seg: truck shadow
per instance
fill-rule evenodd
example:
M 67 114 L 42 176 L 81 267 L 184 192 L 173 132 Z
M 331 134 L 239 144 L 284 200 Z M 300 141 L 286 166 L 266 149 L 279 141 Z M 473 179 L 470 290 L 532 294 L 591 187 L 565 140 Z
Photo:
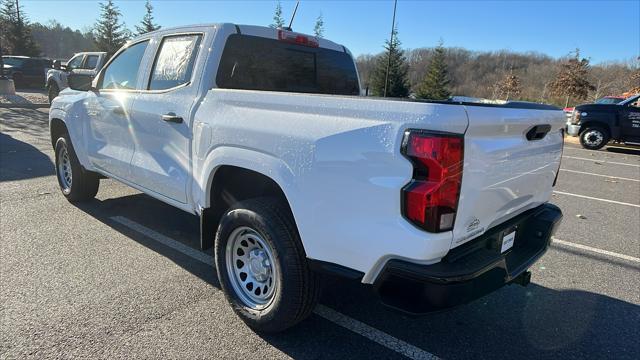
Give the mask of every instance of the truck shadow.
M 608 296 L 576 289 L 558 290 L 534 284 L 524 288 L 515 285 L 506 287 L 472 303 L 446 312 L 417 316 L 411 316 L 391 310 L 378 302 L 370 286 L 329 276 L 323 278 L 323 292 L 321 303 L 339 312 L 440 357 L 447 358 L 631 358 L 637 358 L 640 352 L 639 334 L 640 306 Z M 199 225 L 198 218 L 142 194 L 136 194 L 117 198 L 93 201 L 79 206 L 82 210 L 134 241 L 169 259 L 179 266 L 216 288 L 220 287 L 214 268 L 155 240 L 146 229 L 194 248 L 199 244 Z M 260 335 L 268 342 L 293 358 L 341 358 L 350 357 L 386 358 L 398 355 L 317 316 L 313 317 L 281 335 Z M 124 218 L 143 226 L 137 230 L 116 220 Z M 365 348 L 359 349 L 364 340 Z M 605 257 L 598 260 L 608 262 Z
M 0 182 L 29 179 L 31 178 L 54 175 L 54 167 L 52 162 L 49 157 L 40 150 L 34 146 L 25 142 L 18 140 L 7 134 L 0 132 L 0 162 L 2 170 L 0 173 Z

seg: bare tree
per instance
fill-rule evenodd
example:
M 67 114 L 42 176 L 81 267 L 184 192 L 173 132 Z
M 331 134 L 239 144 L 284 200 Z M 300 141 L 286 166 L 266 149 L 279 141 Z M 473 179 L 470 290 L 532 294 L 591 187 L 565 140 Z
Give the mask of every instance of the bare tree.
M 521 94 L 521 80 L 514 72 L 512 67 L 509 72 L 510 73 L 505 74 L 501 81 L 497 83 L 497 88 L 501 97 L 508 101 L 512 96 L 517 97 Z
M 581 59 L 579 49 L 575 49 L 574 56 L 570 57 L 562 63 L 559 71 L 554 80 L 550 85 L 552 92 L 557 95 L 566 97 L 565 104 L 567 108 L 570 98 L 574 98 L 578 100 L 587 98 L 589 92 L 596 88 L 588 81 L 589 69 L 589 60 L 585 58 Z

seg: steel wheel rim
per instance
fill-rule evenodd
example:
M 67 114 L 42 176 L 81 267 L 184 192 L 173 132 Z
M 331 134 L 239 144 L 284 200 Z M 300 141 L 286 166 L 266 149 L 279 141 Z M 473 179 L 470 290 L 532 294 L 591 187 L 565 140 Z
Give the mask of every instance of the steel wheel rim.
M 248 227 L 239 227 L 233 231 L 229 237 L 226 247 L 226 267 L 231 284 L 235 293 L 247 307 L 258 310 L 265 308 L 273 301 L 278 280 L 278 271 L 274 261 L 273 250 L 267 241 L 256 231 Z
M 64 146 L 58 154 L 58 177 L 62 186 L 63 191 L 70 191 L 72 184 L 73 177 L 71 163 L 67 149 Z
M 604 135 L 599 131 L 597 130 L 589 130 L 584 136 L 584 140 L 587 145 L 592 146 L 597 146 L 601 144 L 604 139 Z

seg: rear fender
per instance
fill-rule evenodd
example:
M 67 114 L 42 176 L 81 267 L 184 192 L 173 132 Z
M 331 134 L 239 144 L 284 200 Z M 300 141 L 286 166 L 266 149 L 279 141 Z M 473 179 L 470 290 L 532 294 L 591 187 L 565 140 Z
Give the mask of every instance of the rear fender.
M 210 194 L 212 182 L 216 172 L 221 166 L 226 165 L 239 167 L 254 171 L 259 173 L 274 180 L 282 190 L 289 200 L 292 198 L 291 193 L 295 192 L 294 175 L 291 170 L 284 161 L 269 154 L 261 152 L 256 150 L 230 146 L 220 146 L 209 152 L 206 158 L 202 160 L 195 159 L 197 163 L 196 174 L 197 185 L 193 193 L 194 202 L 204 208 L 210 207 Z

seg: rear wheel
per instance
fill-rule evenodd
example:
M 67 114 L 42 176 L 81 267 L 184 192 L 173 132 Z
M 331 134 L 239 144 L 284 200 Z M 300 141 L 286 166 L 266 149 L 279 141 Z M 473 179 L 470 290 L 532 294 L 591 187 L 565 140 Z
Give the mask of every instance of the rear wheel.
M 308 267 L 303 248 L 293 221 L 289 213 L 278 199 L 260 198 L 240 202 L 233 206 L 222 218 L 215 238 L 215 260 L 218 276 L 226 297 L 236 313 L 245 323 L 256 331 L 269 332 L 278 332 L 288 328 L 308 317 L 317 303 L 319 288 L 317 276 Z
M 16 89 L 25 87 L 26 84 L 24 82 L 23 75 L 20 73 L 15 73 L 11 75 L 14 82 L 14 86 Z
M 69 202 L 79 202 L 89 200 L 95 197 L 98 191 L 99 185 L 99 177 L 94 173 L 83 169 L 76 156 L 70 141 L 66 134 L 57 140 L 55 148 L 56 173 L 60 189 Z
M 590 150 L 597 150 L 601 148 L 607 144 L 609 140 L 609 135 L 607 131 L 600 127 L 589 127 L 583 131 L 580 135 L 580 142 L 583 147 Z
M 56 83 L 54 82 L 48 85 L 48 98 L 50 104 L 56 96 L 57 97 L 59 95 L 59 91 L 60 91 Z

